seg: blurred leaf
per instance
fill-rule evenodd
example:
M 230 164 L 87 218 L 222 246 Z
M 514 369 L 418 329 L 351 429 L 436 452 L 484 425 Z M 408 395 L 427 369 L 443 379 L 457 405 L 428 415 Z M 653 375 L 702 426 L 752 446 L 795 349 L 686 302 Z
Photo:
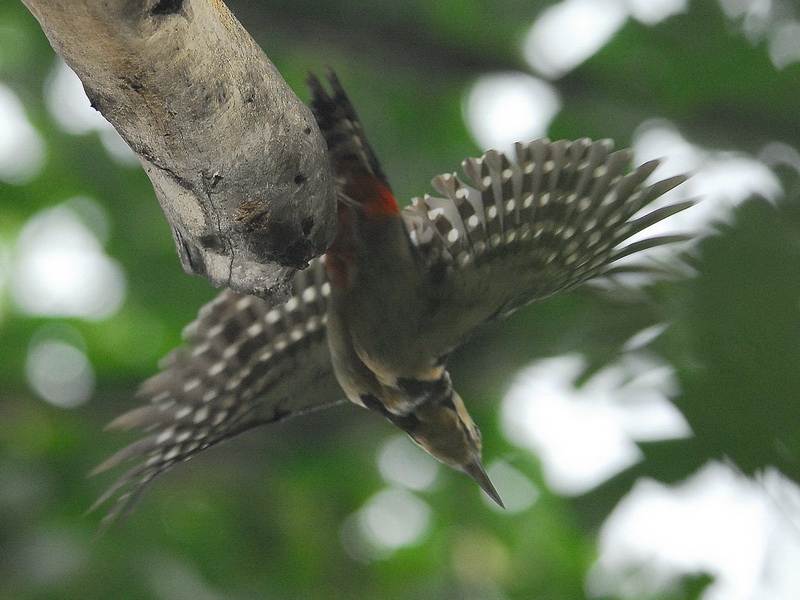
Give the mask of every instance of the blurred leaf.
M 695 433 L 698 443 L 709 456 L 730 457 L 745 473 L 753 473 L 772 463 L 797 480 L 800 476 L 800 405 L 797 398 L 800 385 L 800 228 L 797 206 L 774 207 L 763 201 L 751 201 L 737 209 L 733 225 L 720 227 L 721 233 L 702 242 L 698 277 L 690 283 L 688 314 L 684 323 L 692 348 L 692 356 L 681 372 L 683 393 L 678 403 Z

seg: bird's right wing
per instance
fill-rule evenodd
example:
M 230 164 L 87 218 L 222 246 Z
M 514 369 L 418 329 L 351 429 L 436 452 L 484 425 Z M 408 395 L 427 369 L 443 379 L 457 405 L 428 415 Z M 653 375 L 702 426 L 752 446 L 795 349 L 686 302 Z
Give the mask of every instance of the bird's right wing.
M 306 270 L 297 273 L 293 282 L 293 294 L 287 302 L 275 305 L 254 296 L 246 296 L 227 290 L 201 309 L 197 319 L 184 331 L 185 345 L 169 354 L 162 364 L 162 371 L 144 383 L 138 393 L 149 402 L 124 414 L 109 424 L 109 428 L 146 430 L 150 434 L 119 451 L 96 468 L 94 472 L 101 472 L 128 461 L 139 461 L 98 499 L 93 508 L 116 496 L 116 500 L 104 521 L 105 526 L 120 514 L 129 511 L 156 476 L 205 449 L 253 427 L 278 421 L 344 400 L 344 395 L 334 376 L 326 340 L 326 313 L 330 288 L 322 259 L 314 259 Z
M 503 317 L 531 302 L 575 287 L 586 281 L 610 272 L 618 259 L 651 247 L 688 239 L 682 235 L 653 237 L 626 244 L 631 237 L 667 217 L 691 206 L 693 202 L 680 202 L 641 214 L 653 201 L 685 180 L 681 175 L 650 184 L 645 183 L 659 162 L 651 161 L 628 172 L 631 150 L 612 152 L 612 141 L 580 139 L 573 142 L 542 139 L 516 146 L 516 163 L 497 151 L 489 151 L 478 159 L 469 159 L 461 163 L 473 186 L 462 183 L 454 174 L 439 175 L 432 184 L 444 197 L 417 198 L 403 212 L 410 239 L 429 272 L 431 296 L 427 299 L 427 311 L 420 329 L 424 336 L 423 345 L 440 355 L 448 352 L 480 325 Z

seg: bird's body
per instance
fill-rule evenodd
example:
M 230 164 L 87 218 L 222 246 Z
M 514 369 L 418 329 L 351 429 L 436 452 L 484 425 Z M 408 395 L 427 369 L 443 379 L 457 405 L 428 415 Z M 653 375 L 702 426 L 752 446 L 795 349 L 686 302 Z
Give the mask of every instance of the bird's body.
M 483 325 L 500 319 L 528 303 L 574 287 L 609 270 L 617 259 L 645 248 L 685 239 L 685 235 L 651 238 L 621 246 L 631 236 L 691 204 L 683 201 L 635 218 L 636 213 L 685 179 L 678 176 L 646 186 L 645 181 L 658 164 L 649 162 L 626 174 L 630 151 L 611 152 L 610 141 L 550 142 L 546 139 L 517 145 L 515 164 L 495 150 L 462 163 L 475 188 L 461 183 L 455 175 L 441 175 L 432 182 L 443 198 L 427 196 L 400 210 L 350 103 L 334 75 L 330 76 L 332 95 L 312 76 L 312 108 L 327 142 L 333 170 L 339 182 L 338 232 L 326 255 L 295 276 L 291 298 L 282 304 L 226 291 L 204 308 L 185 336 L 188 345 L 170 354 L 160 373 L 146 382 L 140 393 L 152 402 L 121 416 L 110 426 L 151 430 L 153 434 L 119 452 L 96 469 L 101 471 L 133 458 L 143 459 L 99 499 L 100 503 L 133 483 L 132 489 L 121 493 L 107 520 L 131 506 L 154 477 L 205 448 L 245 430 L 331 404 L 344 397 L 383 415 L 439 460 L 470 475 L 498 504 L 501 500 L 481 468 L 481 437 L 443 366 L 450 352 Z
M 369 392 L 384 397 L 389 405 L 397 404 L 390 397 L 391 391 L 377 388 L 393 384 L 392 375 L 398 367 L 410 374 L 421 357 L 408 356 L 410 350 L 404 346 L 403 339 L 411 336 L 417 327 L 413 300 L 422 288 L 405 229 L 398 210 L 393 213 L 380 213 L 366 218 L 358 200 L 340 206 L 339 230 L 335 239 L 324 258 L 332 290 L 328 315 L 328 340 L 337 377 L 351 401 L 362 404 L 361 394 Z M 360 374 L 354 363 L 362 365 L 366 370 Z M 386 314 L 397 315 L 396 319 L 386 319 Z M 396 412 L 408 412 L 397 405 Z M 351 377 L 345 373 L 348 369 L 354 371 Z M 350 380 L 356 386 L 351 389 Z
M 481 465 L 481 436 L 459 396 L 454 392 L 449 375 L 421 333 L 428 316 L 425 309 L 437 288 L 403 221 L 399 208 L 353 108 L 335 76 L 330 76 L 332 94 L 328 93 L 316 78 L 311 77 L 312 109 L 325 137 L 333 170 L 340 187 L 336 238 L 326 253 L 326 264 L 331 284 L 331 297 L 328 311 L 327 334 L 333 370 L 348 399 L 355 403 L 380 413 L 405 432 L 426 451 L 446 464 L 470 475 L 499 505 L 503 504 Z

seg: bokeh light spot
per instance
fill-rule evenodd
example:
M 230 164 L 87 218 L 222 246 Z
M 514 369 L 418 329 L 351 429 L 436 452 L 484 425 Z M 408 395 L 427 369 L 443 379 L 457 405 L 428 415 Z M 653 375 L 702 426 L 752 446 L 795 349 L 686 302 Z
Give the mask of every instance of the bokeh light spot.
M 471 132 L 482 148 L 494 148 L 501 151 L 508 152 L 512 150 L 514 142 L 532 140 L 546 135 L 549 125 L 560 109 L 561 103 L 557 93 L 551 85 L 544 81 L 523 73 L 508 72 L 485 75 L 479 78 L 468 93 L 465 103 L 466 120 Z
M 686 12 L 688 5 L 687 0 L 625 0 L 626 4 L 631 16 L 635 19 L 647 25 L 654 25 L 676 14 Z
M 71 316 L 94 320 L 106 318 L 117 310 L 124 298 L 126 287 L 124 273 L 118 263 L 103 253 L 99 242 L 75 211 L 64 205 L 42 211 L 29 220 L 19 235 L 13 272 L 12 289 L 15 301 L 22 310 L 30 314 L 44 316 Z
M 57 339 L 43 339 L 33 343 L 28 353 L 26 368 L 27 377 L 30 385 L 37 394 L 49 403 L 66 408 L 76 407 L 86 402 L 93 392 L 95 379 L 93 370 L 85 354 L 74 346 Z
M 559 493 L 570 495 L 582 494 L 639 461 L 642 455 L 634 440 L 678 439 L 691 433 L 684 419 L 667 398 L 675 391 L 674 376 L 670 367 L 630 355 L 596 373 L 579 388 L 575 383 L 587 366 L 579 355 L 566 355 L 536 362 L 520 374 L 501 405 L 503 430 L 510 441 L 534 451 L 542 462 L 543 471 L 549 486 Z
M 771 59 L 776 68 L 783 69 L 796 62 L 800 61 L 800 22 L 796 21 L 790 21 L 776 26 L 770 38 L 769 45 L 769 50 Z
M 459 579 L 473 585 L 484 586 L 505 581 L 511 574 L 512 566 L 512 559 L 507 548 L 494 536 L 488 532 L 480 530 L 469 530 L 458 533 L 453 542 L 452 567 L 453 571 Z
M 624 24 L 628 16 L 627 10 L 622 0 L 564 0 L 543 11 L 530 29 L 523 46 L 523 54 L 530 65 L 540 74 L 549 78 L 556 78 L 568 72 L 597 52 Z
M 45 145 L 40 135 L 27 118 L 22 104 L 17 97 L 7 86 L 0 84 L 0 180 L 10 184 L 22 185 L 29 182 L 39 174 L 44 165 L 45 153 Z
M 503 461 L 494 461 L 486 469 L 488 476 L 495 486 L 503 501 L 505 508 L 501 508 L 487 495 L 481 494 L 486 505 L 502 514 L 511 515 L 526 511 L 533 506 L 539 496 L 539 491 L 526 475 Z
M 136 155 L 122 139 L 111 124 L 96 110 L 92 107 L 79 78 L 61 59 L 57 59 L 49 79 L 45 99 L 50 112 L 54 119 L 64 131 L 77 135 L 98 132 L 103 146 L 112 158 L 121 165 L 136 166 L 140 164 Z
M 426 503 L 408 491 L 394 488 L 386 488 L 373 496 L 362 508 L 343 523 L 341 534 L 342 544 L 351 557 L 360 562 L 388 559 L 397 549 L 419 543 L 431 525 L 431 510 Z
M 386 548 L 394 549 L 413 544 L 421 538 L 428 528 L 430 519 L 430 509 L 426 503 L 407 491 L 395 489 L 388 489 L 380 492 L 371 498 L 365 507 L 361 509 L 361 522 L 364 530 L 373 542 Z
M 413 444 L 406 435 L 396 435 L 385 442 L 378 454 L 378 466 L 381 474 L 387 482 L 418 491 L 430 488 L 435 481 L 439 471 L 439 463 Z
M 715 579 L 701 597 L 705 600 L 737 600 L 797 598 L 800 591 L 800 537 L 797 532 L 800 521 L 800 488 L 773 470 L 757 481 L 750 480 L 724 464 L 710 463 L 684 482 L 671 486 L 647 479 L 639 480 L 629 494 L 619 503 L 603 525 L 599 539 L 600 557 L 587 576 L 587 587 L 592 597 L 654 597 L 672 589 L 681 577 L 703 573 L 710 575 Z
M 656 158 L 662 162 L 652 176 L 653 180 L 679 174 L 687 174 L 691 177 L 687 181 L 654 204 L 653 208 L 672 202 L 676 193 L 688 198 L 703 199 L 693 207 L 647 229 L 646 236 L 660 235 L 677 231 L 703 231 L 717 221 L 725 219 L 736 205 L 755 195 L 774 201 L 783 192 L 780 181 L 772 170 L 762 161 L 741 153 L 706 150 L 688 142 L 669 121 L 652 120 L 644 123 L 637 129 L 632 145 L 637 165 Z

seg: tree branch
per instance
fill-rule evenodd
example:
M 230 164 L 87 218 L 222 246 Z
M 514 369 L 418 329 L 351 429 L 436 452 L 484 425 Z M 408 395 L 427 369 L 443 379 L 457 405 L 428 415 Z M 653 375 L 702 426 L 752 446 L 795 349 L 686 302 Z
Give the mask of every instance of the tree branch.
M 205 276 L 215 285 L 225 285 L 242 292 L 266 296 L 283 291 L 291 271 L 325 250 L 333 235 L 335 224 L 335 202 L 325 143 L 308 108 L 299 100 L 264 54 L 220 0 L 22 0 L 41 25 L 53 47 L 79 76 L 94 107 L 103 113 L 140 158 L 173 231 L 173 236 L 185 271 Z

